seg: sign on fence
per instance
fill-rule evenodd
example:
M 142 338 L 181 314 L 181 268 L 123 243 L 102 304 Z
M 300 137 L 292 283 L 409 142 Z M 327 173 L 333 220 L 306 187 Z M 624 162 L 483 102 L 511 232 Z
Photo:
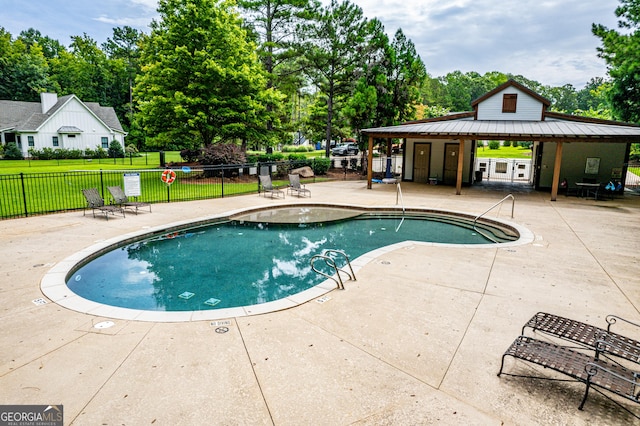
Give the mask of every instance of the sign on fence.
M 140 173 L 124 173 L 124 191 L 126 196 L 130 196 L 137 197 L 141 195 Z

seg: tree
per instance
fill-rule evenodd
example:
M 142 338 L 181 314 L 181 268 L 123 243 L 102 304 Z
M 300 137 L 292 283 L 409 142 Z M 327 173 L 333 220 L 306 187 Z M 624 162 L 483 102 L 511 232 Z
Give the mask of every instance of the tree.
M 608 63 L 612 83 L 609 93 L 613 114 L 618 119 L 629 122 L 640 123 L 640 0 L 620 0 L 621 5 L 614 12 L 619 19 L 618 26 L 624 33 L 606 27 L 600 24 L 593 24 L 592 29 L 593 34 L 601 39 L 602 46 L 598 48 L 598 55 Z
M 276 88 L 287 95 L 293 104 L 299 96 L 299 92 L 304 85 L 300 72 L 301 67 L 294 46 L 296 25 L 308 17 L 309 0 L 239 0 L 238 4 L 244 10 L 244 14 L 256 35 L 258 42 L 257 53 L 267 73 L 267 88 Z M 278 105 L 267 104 L 267 111 L 271 112 L 278 109 Z M 267 121 L 267 131 L 271 132 L 273 128 L 273 121 Z
M 118 87 L 118 93 L 119 101 L 114 106 L 119 113 L 127 118 L 125 123 L 126 127 L 130 127 L 133 117 L 133 80 L 140 70 L 139 60 L 140 60 L 139 44 L 143 36 L 143 33 L 131 27 L 126 26 L 122 27 L 113 28 L 113 38 L 109 38 L 101 47 L 111 61 L 121 61 L 126 70 L 127 82 L 126 87 Z
M 582 90 L 578 91 L 577 96 L 577 108 L 572 114 L 609 120 L 613 120 L 613 117 L 607 94 L 610 90 L 611 82 L 606 81 L 601 76 L 590 80 Z
M 50 59 L 51 73 L 51 79 L 60 87 L 56 92 L 63 95 L 74 94 L 84 102 L 96 102 L 106 106 L 112 106 L 108 94 L 112 88 L 112 80 L 106 55 L 97 45 L 96 41 L 85 34 L 81 36 L 73 36 L 70 51 L 61 51 L 57 57 Z
M 42 49 L 44 57 L 48 59 L 58 57 L 61 52 L 66 51 L 66 48 L 57 40 L 52 39 L 47 36 L 42 36 L 40 31 L 30 28 L 29 29 L 20 33 L 18 40 L 21 40 L 28 47 L 29 47 L 37 43 Z
M 255 52 L 255 46 L 248 40 L 246 31 L 241 28 L 241 20 L 233 10 L 233 3 L 225 0 L 160 0 L 158 10 L 161 20 L 152 22 L 150 35 L 144 38 L 141 45 L 141 72 L 136 81 L 134 92 L 139 109 L 137 119 L 149 137 L 148 142 L 161 147 L 176 142 L 185 147 L 196 147 L 234 139 L 261 140 L 268 117 L 265 105 L 278 102 L 279 97 L 273 89 L 266 89 L 266 77 Z
M 0 99 L 5 99 L 19 101 L 38 101 L 40 92 L 51 89 L 53 85 L 48 77 L 49 68 L 41 46 L 37 43 L 29 44 L 20 39 L 13 41 L 11 35 L 0 27 Z
M 421 59 L 417 53 L 414 45 L 412 41 L 406 38 L 401 29 L 398 29 L 395 35 L 391 45 L 388 80 L 391 85 L 392 97 L 391 108 L 396 113 L 391 115 L 395 122 L 390 124 L 394 124 L 415 118 L 415 106 L 419 101 L 419 89 L 427 75 L 425 67 Z
M 549 100 L 551 103 L 550 109 L 554 111 L 572 114 L 577 108 L 577 93 L 572 84 L 567 84 L 559 87 L 545 87 L 539 94 Z
M 326 141 L 326 155 L 329 155 L 332 127 L 336 107 L 335 103 L 342 97 L 350 93 L 357 79 L 354 73 L 362 68 L 362 62 L 365 55 L 366 40 L 368 25 L 361 8 L 346 0 L 339 4 L 336 0 L 332 0 L 329 5 L 315 11 L 316 18 L 311 22 L 300 26 L 300 35 L 304 41 L 300 45 L 301 50 L 300 54 L 304 55 L 305 71 L 315 86 L 326 98 L 327 110 L 325 135 Z

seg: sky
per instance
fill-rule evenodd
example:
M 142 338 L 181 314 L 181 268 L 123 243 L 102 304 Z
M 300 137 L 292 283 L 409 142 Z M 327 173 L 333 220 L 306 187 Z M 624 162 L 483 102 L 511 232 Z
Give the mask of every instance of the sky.
M 618 28 L 614 12 L 619 0 L 350 0 L 363 9 L 365 18 L 379 18 L 391 38 L 399 27 L 414 44 L 430 75 L 435 78 L 457 70 L 464 72 L 475 71 L 481 74 L 496 71 L 518 75 L 552 86 L 571 84 L 578 90 L 594 77 L 607 77 L 606 63 L 596 55 L 601 40 L 591 34 L 592 23 L 602 24 L 609 28 Z M 113 27 L 128 25 L 149 34 L 149 24 L 156 16 L 157 0 L 0 0 L 0 25 L 15 37 L 23 30 L 33 28 L 65 45 L 69 45 L 71 36 L 86 34 L 100 44 L 113 35 Z

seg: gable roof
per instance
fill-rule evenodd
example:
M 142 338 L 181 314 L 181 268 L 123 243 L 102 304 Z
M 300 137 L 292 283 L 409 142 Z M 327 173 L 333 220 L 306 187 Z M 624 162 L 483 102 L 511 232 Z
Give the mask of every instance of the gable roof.
M 0 131 L 14 130 L 18 132 L 37 132 L 39 128 L 68 102 L 72 99 L 75 99 L 87 108 L 88 112 L 104 123 L 106 127 L 114 131 L 125 133 L 117 116 L 113 107 L 104 107 L 92 102 L 84 103 L 74 95 L 67 95 L 58 98 L 56 103 L 45 113 L 42 113 L 42 106 L 41 102 L 26 102 L 18 101 L 0 100 Z M 73 123 L 67 123 L 63 126 L 73 126 Z
M 547 99 L 541 96 L 525 86 L 519 83 L 512 79 L 511 79 L 506 82 L 480 97 L 473 101 L 472 100 L 471 106 L 476 110 L 478 104 L 500 92 L 509 87 L 514 87 L 521 91 L 525 92 L 530 96 L 541 102 L 545 107 L 545 111 L 552 103 Z
M 536 141 L 547 141 L 625 143 L 640 143 L 640 126 L 631 124 L 545 111 L 545 120 L 475 120 L 475 111 L 449 114 L 444 116 L 408 122 L 394 126 L 363 129 L 363 134 L 379 138 L 417 138 L 442 139 Z M 513 80 L 509 80 L 471 103 L 476 111 L 479 103 L 510 87 L 515 87 L 542 102 L 546 110 L 551 102 Z

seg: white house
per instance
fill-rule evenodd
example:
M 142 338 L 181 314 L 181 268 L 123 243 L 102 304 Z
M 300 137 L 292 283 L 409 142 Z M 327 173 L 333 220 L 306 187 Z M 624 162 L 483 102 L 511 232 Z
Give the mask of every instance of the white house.
M 101 106 L 97 103 L 83 102 L 75 95 L 70 95 L 59 97 L 54 93 L 41 93 L 41 102 L 28 102 L 0 100 L 0 143 L 4 144 L 15 142 L 25 157 L 29 157 L 29 149 L 40 150 L 47 147 L 54 149 L 95 149 L 99 147 L 107 149 L 112 140 L 116 140 L 124 147 L 124 139 L 126 135 L 113 108 Z
M 529 184 L 538 189 L 551 191 L 551 199 L 555 201 L 560 182 L 566 182 L 570 185 L 589 182 L 606 183 L 612 180 L 620 181 L 624 187 L 630 144 L 640 142 L 640 127 L 626 123 L 601 120 L 558 113 L 548 111 L 550 102 L 519 83 L 510 80 L 472 102 L 472 111 L 465 112 L 393 126 L 361 130 L 369 137 L 369 167 L 374 138 L 386 138 L 389 145 L 392 138 L 404 138 L 402 180 L 426 183 L 435 178 L 444 185 L 455 185 L 458 195 L 463 184 L 470 185 L 475 183 L 473 165 L 478 141 L 492 140 L 533 141 L 532 170 Z M 370 189 L 372 168 L 368 167 L 369 185 Z

